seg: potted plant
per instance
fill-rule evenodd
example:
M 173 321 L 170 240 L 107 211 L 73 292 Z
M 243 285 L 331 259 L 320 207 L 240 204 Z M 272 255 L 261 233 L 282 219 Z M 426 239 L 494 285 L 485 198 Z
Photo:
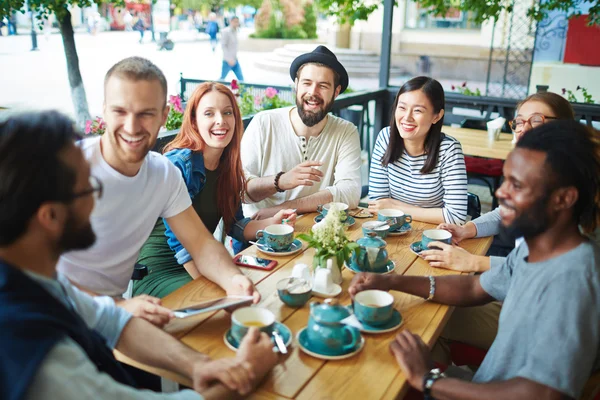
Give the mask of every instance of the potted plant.
M 358 244 L 349 240 L 345 233 L 345 227 L 341 219 L 343 211 L 333 207 L 328 212 L 324 219 L 312 227 L 310 234 L 299 234 L 298 237 L 308 243 L 308 247 L 314 248 L 315 252 L 313 260 L 313 269 L 327 267 L 327 260 L 331 259 L 333 264 L 331 273 L 334 283 L 340 284 L 342 282 L 341 269 L 346 261 L 348 262 L 353 251 L 358 248 Z

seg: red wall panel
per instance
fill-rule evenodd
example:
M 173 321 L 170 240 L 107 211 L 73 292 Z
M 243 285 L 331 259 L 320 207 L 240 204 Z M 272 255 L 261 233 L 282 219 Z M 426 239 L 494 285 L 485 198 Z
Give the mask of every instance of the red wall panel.
M 600 27 L 595 25 L 590 27 L 586 25 L 587 14 L 578 17 L 574 17 L 569 20 L 564 58 L 564 62 L 592 66 L 600 66 Z

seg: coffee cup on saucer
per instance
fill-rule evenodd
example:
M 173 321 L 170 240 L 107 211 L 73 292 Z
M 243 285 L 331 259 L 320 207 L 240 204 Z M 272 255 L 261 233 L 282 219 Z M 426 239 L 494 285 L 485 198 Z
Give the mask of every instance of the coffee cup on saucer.
M 353 310 L 355 315 L 360 322 L 372 326 L 378 326 L 386 324 L 392 317 L 394 309 L 394 299 L 392 295 L 387 292 L 379 290 L 367 290 L 358 293 L 355 295 L 353 303 Z
M 270 311 L 264 308 L 256 307 L 245 307 L 236 310 L 232 313 L 231 318 L 232 325 L 231 330 L 231 335 L 239 344 L 250 328 L 255 327 L 271 336 L 275 325 L 275 315 Z
M 342 211 L 345 212 L 341 215 L 340 219 L 343 223 L 347 220 L 349 207 L 347 204 L 339 202 L 333 202 L 323 205 L 318 205 L 317 208 L 317 212 L 318 212 L 324 217 L 327 215 L 328 211 L 334 207 L 336 207 L 338 211 Z
M 287 251 L 291 246 L 294 239 L 294 227 L 284 224 L 274 224 L 266 227 L 265 229 L 257 231 L 256 236 L 257 240 L 262 239 L 264 240 L 264 244 L 275 251 Z
M 410 228 L 410 224 L 412 221 L 412 217 L 400 210 L 396 209 L 383 209 L 378 211 L 378 221 L 386 221 L 390 227 L 390 231 L 393 231 L 401 229 L 406 229 Z
M 441 229 L 431 229 L 429 230 L 425 230 L 422 234 L 421 247 L 423 250 L 432 249 L 439 249 L 437 246 L 429 247 L 429 243 L 436 241 L 442 242 L 448 244 L 452 244 L 452 233 L 449 231 Z

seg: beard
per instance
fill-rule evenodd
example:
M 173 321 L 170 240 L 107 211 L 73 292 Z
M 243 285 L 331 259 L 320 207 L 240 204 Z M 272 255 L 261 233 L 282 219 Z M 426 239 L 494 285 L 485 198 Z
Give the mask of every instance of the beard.
M 82 250 L 90 247 L 96 242 L 96 236 L 88 219 L 83 226 L 78 226 L 74 213 L 70 211 L 64 227 L 62 235 L 58 242 L 58 246 L 60 253 L 72 250 Z
M 296 99 L 296 104 L 299 115 L 305 126 L 311 127 L 314 126 L 323 120 L 332 109 L 334 102 L 333 96 L 330 101 L 326 103 L 323 99 L 318 96 L 312 96 L 306 95 L 301 99 L 297 94 Z M 304 101 L 317 101 L 321 106 L 320 110 L 314 111 L 308 111 L 304 109 Z
M 552 219 L 548 214 L 547 207 L 550 197 L 551 192 L 547 191 L 544 195 L 537 200 L 527 209 L 522 212 L 509 226 L 505 227 L 503 225 L 503 232 L 515 238 L 524 237 L 525 239 L 532 238 L 546 231 L 549 227 Z M 501 199 L 499 203 L 504 206 L 510 208 Z

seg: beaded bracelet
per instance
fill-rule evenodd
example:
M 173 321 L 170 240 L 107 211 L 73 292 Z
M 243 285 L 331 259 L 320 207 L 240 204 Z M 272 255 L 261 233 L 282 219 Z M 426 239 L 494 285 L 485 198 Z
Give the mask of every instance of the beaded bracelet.
M 435 279 L 433 276 L 429 276 L 430 285 L 429 296 L 425 299 L 428 301 L 432 300 L 435 294 Z
M 279 186 L 279 181 L 281 177 L 285 172 L 284 171 L 280 171 L 275 177 L 274 180 L 274 186 L 278 193 L 279 192 L 283 192 L 286 190 L 282 190 Z

